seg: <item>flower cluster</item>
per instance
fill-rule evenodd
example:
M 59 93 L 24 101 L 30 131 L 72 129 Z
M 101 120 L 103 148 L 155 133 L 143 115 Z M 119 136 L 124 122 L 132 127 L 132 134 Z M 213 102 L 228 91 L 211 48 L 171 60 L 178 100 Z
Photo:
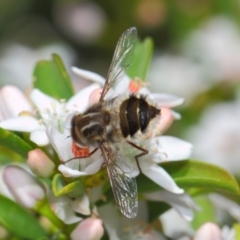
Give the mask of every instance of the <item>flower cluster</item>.
M 52 177 L 60 172 L 65 180 L 71 184 L 81 180 L 92 182 L 96 181 L 96 173 L 101 172 L 104 161 L 100 153 L 80 160 L 68 161 L 76 157 L 75 146 L 70 133 L 72 117 L 76 114 L 84 112 L 87 108 L 98 101 L 105 79 L 98 74 L 73 67 L 72 71 L 81 77 L 94 82 L 80 91 L 67 101 L 63 100 L 59 101 L 49 96 L 37 89 L 33 89 L 29 96 L 29 100 L 20 90 L 13 86 L 6 86 L 2 88 L 0 94 L 1 99 L 0 114 L 1 118 L 0 127 L 9 130 L 30 133 L 30 140 L 39 146 L 28 153 L 27 165 L 35 175 L 42 177 Z M 175 207 L 186 220 L 192 220 L 194 211 L 197 207 L 183 189 L 179 188 L 169 174 L 158 164 L 167 161 L 174 161 L 188 158 L 191 153 L 192 145 L 178 138 L 162 135 L 169 127 L 175 119 L 179 119 L 180 115 L 170 108 L 183 104 L 183 99 L 167 94 L 152 93 L 138 81 L 134 81 L 125 76 L 124 80 L 111 94 L 117 95 L 125 93 L 136 93 L 147 94 L 157 105 L 161 110 L 161 118 L 152 131 L 148 139 L 137 142 L 148 150 L 149 154 L 141 158 L 140 165 L 142 173 L 165 190 L 143 195 L 145 200 L 164 201 Z M 64 194 L 56 194 L 56 189 L 49 186 L 44 186 L 27 171 L 18 166 L 7 166 L 3 172 L 3 179 L 14 199 L 24 206 L 30 208 L 38 209 L 38 203 L 47 198 L 52 211 L 66 224 L 80 223 L 71 234 L 72 239 L 79 239 L 78 235 L 87 236 L 83 239 L 100 239 L 104 231 L 102 221 L 111 239 L 115 239 L 111 234 L 116 234 L 120 240 L 120 233 L 114 232 L 116 227 L 108 228 L 108 220 L 105 220 L 108 210 L 103 210 L 96 205 L 98 201 L 104 198 L 101 180 L 90 189 L 84 188 L 77 193 L 72 195 L 68 192 Z M 123 159 L 119 164 L 131 166 L 131 177 L 136 177 L 140 173 L 135 161 L 129 157 L 127 161 Z M 129 155 L 136 155 L 134 150 L 129 146 L 121 145 L 120 149 Z M 138 236 L 139 232 L 137 229 L 132 235 Z M 141 208 L 140 207 L 138 216 L 141 220 Z M 58 156 L 55 156 L 50 146 L 54 149 Z M 78 149 L 78 151 L 89 151 L 89 149 Z M 13 176 L 18 176 L 14 181 Z M 140 220 L 136 221 L 137 227 Z M 116 211 L 116 216 L 120 214 Z

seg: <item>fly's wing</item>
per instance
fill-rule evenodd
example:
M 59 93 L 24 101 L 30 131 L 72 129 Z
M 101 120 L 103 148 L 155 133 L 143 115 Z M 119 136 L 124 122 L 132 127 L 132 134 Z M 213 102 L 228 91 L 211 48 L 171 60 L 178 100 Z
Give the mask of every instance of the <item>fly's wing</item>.
M 121 81 L 123 78 L 127 68 L 129 67 L 131 63 L 135 45 L 137 40 L 137 30 L 134 26 L 124 32 L 120 38 L 117 44 L 112 61 L 111 65 L 110 66 L 107 78 L 101 94 L 100 101 L 102 101 L 110 89 L 115 87 L 117 83 Z
M 116 161 L 117 157 L 117 153 L 112 149 L 110 145 L 104 143 L 99 147 L 101 148 L 104 160 L 107 170 L 111 186 L 114 196 L 116 202 L 120 210 L 126 217 L 131 218 L 136 217 L 138 209 L 138 205 L 137 184 L 135 178 L 130 178 L 127 173 L 130 173 L 130 169 L 127 168 L 127 166 L 124 166 L 124 170 L 118 166 Z

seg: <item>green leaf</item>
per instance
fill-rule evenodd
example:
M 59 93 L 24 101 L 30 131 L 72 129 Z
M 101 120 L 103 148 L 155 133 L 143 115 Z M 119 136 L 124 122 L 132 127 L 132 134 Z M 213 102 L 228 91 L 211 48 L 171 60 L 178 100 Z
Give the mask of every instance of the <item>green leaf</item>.
M 71 197 L 78 197 L 83 195 L 84 191 L 84 186 L 82 181 L 80 180 L 75 181 L 68 184 L 65 181 L 65 180 L 61 174 L 56 174 L 53 179 L 52 184 L 52 188 L 55 195 L 56 196 L 67 195 Z
M 5 197 L 1 195 L 0 196 L 0 223 L 7 229 L 14 234 L 18 236 L 22 239 L 36 239 L 47 235 L 43 228 L 40 226 L 36 218 L 16 203 Z
M 18 154 L 8 148 L 0 146 L 0 165 L 3 165 L 14 162 L 22 162 L 22 163 L 26 161 L 26 159 L 25 159 Z
M 46 94 L 60 100 L 60 99 L 64 99 L 67 100 L 73 96 L 74 92 L 69 75 L 68 74 L 61 59 L 57 54 L 53 54 L 52 56 L 52 60 L 48 61 L 46 60 L 38 62 L 36 66 L 35 67 L 33 75 L 34 76 L 34 80 L 33 82 L 34 88 L 37 88 Z
M 234 227 L 235 233 L 235 238 L 236 240 L 240 240 L 240 224 L 236 224 L 238 223 L 234 224 L 233 229 Z
M 191 160 L 183 160 L 185 161 L 167 162 L 160 164 L 161 167 L 166 170 L 169 174 L 174 180 L 179 187 L 186 188 L 203 188 L 210 189 L 214 191 L 216 190 L 225 191 L 234 194 L 239 194 L 239 187 L 237 182 L 233 176 L 228 172 L 222 168 L 214 165 L 203 162 Z M 137 176 L 138 188 L 140 193 L 151 192 L 161 189 L 158 185 L 143 175 Z
M 195 211 L 194 216 L 194 218 L 191 224 L 194 230 L 196 230 L 200 228 L 205 222 L 211 222 L 216 223 L 216 213 L 213 204 L 207 196 L 202 196 L 202 195 L 194 198 L 194 200 L 196 203 L 201 209 L 201 211 Z
M 151 38 L 146 38 L 143 42 L 138 41 L 135 47 L 134 52 L 132 63 L 128 70 L 128 75 L 132 78 L 139 78 L 144 81 L 146 78 L 148 70 L 149 65 L 151 61 L 153 50 L 153 42 Z
M 28 154 L 28 152 L 32 150 L 32 147 L 22 139 L 14 133 L 4 129 L 0 128 L 0 146 L 8 148 L 19 154 L 24 158 L 27 158 Z

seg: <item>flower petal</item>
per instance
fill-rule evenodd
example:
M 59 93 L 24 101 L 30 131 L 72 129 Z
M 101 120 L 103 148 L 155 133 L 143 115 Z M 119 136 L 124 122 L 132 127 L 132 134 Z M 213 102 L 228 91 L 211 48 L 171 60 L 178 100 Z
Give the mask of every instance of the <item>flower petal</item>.
M 69 198 L 65 196 L 61 196 L 56 198 L 57 197 L 53 196 L 50 198 L 51 204 L 51 208 L 53 211 L 58 217 L 60 219 L 66 224 L 72 224 L 80 221 L 82 218 L 76 215 L 76 214 L 72 208 L 72 200 Z
M 35 143 L 39 146 L 45 146 L 49 144 L 49 140 L 46 134 L 46 129 L 38 129 L 36 130 L 32 132 L 31 132 L 30 136 L 30 140 Z
M 80 198 L 75 199 L 72 203 L 72 207 L 75 212 L 85 215 L 89 215 L 91 214 L 89 198 L 88 199 L 87 195 L 84 195 Z
M 162 93 L 161 94 L 157 93 L 152 93 L 151 96 L 152 99 L 157 102 L 157 104 L 161 107 L 165 107 L 170 108 L 178 106 L 182 104 L 183 104 L 184 100 L 183 98 L 180 98 L 176 96 L 170 94 L 166 94 Z
M 106 80 L 105 79 L 105 78 L 98 74 L 93 72 L 81 69 L 76 67 L 73 67 L 71 68 L 74 73 L 84 79 L 92 81 L 101 85 L 102 86 L 104 85 Z
M 89 175 L 85 172 L 81 172 L 77 170 L 72 169 L 62 164 L 60 166 L 59 164 L 58 170 L 62 173 L 64 177 L 77 177 Z
M 77 111 L 81 113 L 85 111 L 89 106 L 89 100 L 91 93 L 95 90 L 99 88 L 99 85 L 97 84 L 93 84 L 85 88 L 80 91 L 70 99 L 69 100 L 66 105 L 66 108 L 73 111 L 73 110 Z
M 195 203 L 190 196 L 184 193 L 182 194 L 175 194 L 168 191 L 163 190 L 163 191 L 154 192 L 154 193 L 145 194 L 145 196 L 148 200 L 157 201 L 163 201 L 167 203 L 176 209 L 182 217 L 189 221 L 190 221 L 193 219 L 194 215 L 193 210 L 195 210 L 199 211 L 200 209 Z
M 35 130 L 44 127 L 39 124 L 39 123 L 36 119 L 30 116 L 21 116 L 13 118 L 0 122 L 0 127 L 1 127 L 8 130 L 26 132 L 31 132 Z
M 37 89 L 35 89 L 31 92 L 30 97 L 30 98 L 36 106 L 37 108 L 40 112 L 41 116 L 43 119 L 47 119 L 49 117 L 49 113 L 47 112 L 57 107 L 59 107 L 60 103 L 55 99 L 45 94 L 39 90 Z
M 157 138 L 151 139 L 150 144 L 152 147 L 152 148 L 156 149 L 157 148 L 160 153 L 164 153 L 165 157 L 164 160 L 181 160 L 189 158 L 192 152 L 192 144 L 189 143 L 185 141 L 174 137 L 168 136 L 162 136 Z
M 141 169 L 144 175 L 145 175 L 154 182 L 158 184 L 160 186 L 169 191 L 174 193 L 179 194 L 184 192 L 184 190 L 179 188 L 169 174 L 162 168 L 157 165 L 154 165 L 142 167 L 141 163 Z
M 17 117 L 22 111 L 31 112 L 33 111 L 32 107 L 30 103 L 21 90 L 14 86 L 8 85 L 3 87 L 0 91 L 0 110 L 2 114 L 3 119 L 9 119 L 7 118 Z
M 95 162 L 86 167 L 85 171 L 88 175 L 92 175 L 96 173 L 100 170 L 101 167 L 104 162 L 103 158 L 101 156 L 98 160 L 94 161 Z

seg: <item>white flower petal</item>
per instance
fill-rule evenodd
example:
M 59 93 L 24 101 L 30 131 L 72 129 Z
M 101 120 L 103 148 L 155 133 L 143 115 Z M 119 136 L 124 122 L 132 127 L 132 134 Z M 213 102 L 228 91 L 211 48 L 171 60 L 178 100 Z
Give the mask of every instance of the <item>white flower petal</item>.
M 163 153 L 164 153 L 165 157 L 164 160 L 181 160 L 189 158 L 192 152 L 192 144 L 189 143 L 185 141 L 174 137 L 168 136 L 162 136 L 151 140 L 151 145 L 155 147 L 155 148 L 159 148 L 159 151 Z
M 103 158 L 102 157 L 100 158 L 93 163 L 86 167 L 85 171 L 88 175 L 92 175 L 99 171 L 101 167 L 104 162 Z
M 72 169 L 62 164 L 60 166 L 59 164 L 58 170 L 62 173 L 64 177 L 77 177 L 89 175 L 85 172 L 81 172 L 77 170 Z
M 160 186 L 169 191 L 174 193 L 179 194 L 184 192 L 184 190 L 179 188 L 169 174 L 162 168 L 157 165 L 154 165 L 142 167 L 141 163 L 141 169 L 144 175 L 145 175 Z
M 75 199 L 72 203 L 72 207 L 74 211 L 84 215 L 89 215 L 91 214 L 89 198 L 88 199 L 87 195 L 83 195 L 83 197 Z
M 111 204 L 112 203 L 108 203 L 98 208 L 98 211 L 103 222 L 107 232 L 110 240 L 120 240 L 119 235 L 118 237 L 119 233 L 120 219 L 119 214 L 116 207 Z M 110 213 L 112 214 L 109 214 Z
M 157 104 L 161 107 L 165 107 L 170 108 L 178 106 L 182 104 L 183 104 L 184 100 L 183 98 L 180 98 L 176 96 L 170 94 L 166 94 L 162 93 L 161 94 L 157 93 L 152 93 L 151 96 L 152 99 L 157 102 Z
M 44 127 L 39 124 L 39 123 L 36 119 L 30 116 L 21 116 L 13 118 L 0 122 L 0 127 L 1 127 L 8 130 L 26 132 L 31 132 L 35 130 Z
M 93 84 L 85 88 L 80 91 L 69 100 L 66 105 L 66 108 L 70 110 L 74 110 L 79 112 L 81 113 L 85 111 L 89 106 L 89 98 L 91 94 L 94 90 L 99 88 L 99 85 L 97 84 Z
M 64 134 L 59 133 L 56 129 L 50 126 L 48 126 L 46 132 L 50 142 L 57 153 L 60 159 L 65 162 L 66 161 L 74 157 L 74 156 L 71 150 L 72 144 L 72 139 L 68 136 L 70 136 L 70 129 L 68 128 L 64 128 Z M 72 116 L 71 114 L 70 117 Z M 68 117 L 67 119 L 69 119 Z M 68 125 L 68 122 L 67 123 Z
M 60 219 L 66 224 L 72 224 L 80 221 L 82 218 L 77 216 L 72 208 L 72 200 L 69 198 L 65 196 L 62 196 L 58 197 L 52 197 L 53 201 L 54 200 L 51 204 L 51 207 L 53 211 L 58 217 Z
M 30 97 L 30 98 L 36 106 L 40 112 L 41 115 L 43 119 L 47 119 L 49 116 L 48 110 L 49 111 L 50 111 L 54 108 L 56 108 L 60 106 L 60 102 L 53 98 L 45 94 L 39 90 L 37 89 L 35 89 L 31 92 Z
M 100 75 L 96 73 L 89 71 L 81 69 L 76 67 L 73 67 L 71 68 L 74 73 L 84 79 L 92 81 L 101 85 L 102 86 L 104 85 L 106 80 Z
M 181 114 L 180 114 L 177 112 L 171 109 L 171 112 L 175 120 L 180 120 L 181 118 Z
M 30 140 L 35 143 L 39 146 L 45 146 L 49 144 L 49 140 L 46 134 L 46 129 L 39 129 L 37 130 L 36 130 L 32 132 L 31 132 L 30 136 Z
M 198 206 L 195 203 L 190 196 L 184 193 L 182 194 L 175 194 L 168 191 L 162 190 L 163 191 L 158 191 L 153 193 L 145 194 L 145 196 L 148 200 L 155 201 L 163 201 L 175 208 L 179 213 L 182 217 L 189 221 L 190 221 L 193 219 L 194 215 L 193 210 L 200 210 Z
M 2 119 L 6 119 L 14 117 L 17 117 L 22 111 L 31 112 L 33 111 L 32 107 L 29 102 L 25 95 L 23 94 L 21 90 L 16 87 L 16 86 L 7 85 L 0 89 L 0 110 L 2 114 Z

